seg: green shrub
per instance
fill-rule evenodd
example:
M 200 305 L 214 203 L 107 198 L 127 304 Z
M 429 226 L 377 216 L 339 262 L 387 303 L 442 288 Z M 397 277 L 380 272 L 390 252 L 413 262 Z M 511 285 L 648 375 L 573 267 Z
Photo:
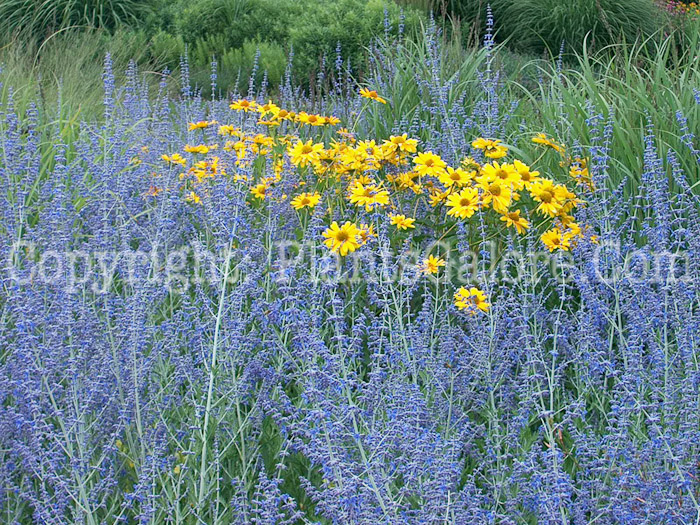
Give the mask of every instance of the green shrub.
M 322 55 L 334 60 L 337 44 L 341 46 L 343 57 L 350 60 L 355 66 L 362 66 L 366 60 L 366 49 L 373 38 L 383 34 L 385 29 L 384 22 L 386 13 L 390 22 L 390 32 L 397 35 L 401 14 L 400 7 L 393 2 L 382 0 L 338 0 L 319 3 L 306 0 L 297 3 L 295 16 L 289 30 L 289 41 L 295 51 L 295 69 L 299 72 L 317 71 Z M 417 11 L 409 10 L 404 12 L 406 28 L 410 31 L 419 26 L 420 19 Z
M 164 2 L 145 24 L 145 31 L 152 34 L 150 47 L 160 58 L 167 57 L 172 68 L 179 62 L 179 56 L 188 50 L 193 81 L 208 83 L 210 61 L 215 57 L 221 65 L 220 85 L 225 88 L 239 76 L 246 83 L 258 47 L 260 52 L 260 72 L 267 70 L 272 85 L 282 77 L 288 54 L 293 51 L 294 74 L 300 80 L 313 79 L 320 66 L 322 56 L 327 56 L 329 66 L 335 59 L 337 44 L 341 46 L 343 57 L 350 60 L 355 69 L 362 70 L 366 60 L 366 49 L 373 38 L 384 33 L 385 12 L 389 17 L 391 33 L 397 34 L 402 9 L 391 0 L 331 0 L 321 3 L 311 0 L 181 0 L 177 2 Z M 405 9 L 404 22 L 409 31 L 418 27 L 421 19 L 419 10 Z
M 278 85 L 283 78 L 288 61 L 286 52 L 280 45 L 273 43 L 250 41 L 246 41 L 241 48 L 230 50 L 223 55 L 219 62 L 219 85 L 232 85 L 239 78 L 247 82 L 251 75 L 255 57 L 259 52 L 257 82 L 261 81 L 264 74 L 267 73 L 268 81 L 273 85 Z

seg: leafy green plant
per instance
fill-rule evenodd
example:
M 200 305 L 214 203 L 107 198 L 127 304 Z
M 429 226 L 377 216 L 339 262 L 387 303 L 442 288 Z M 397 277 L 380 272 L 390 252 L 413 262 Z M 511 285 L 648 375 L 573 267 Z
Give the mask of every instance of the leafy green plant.
M 226 71 L 220 78 L 222 87 L 233 87 L 230 83 L 239 77 L 247 80 L 257 49 L 260 53 L 260 66 L 273 84 L 282 77 L 288 54 L 293 54 L 293 67 L 295 76 L 302 81 L 315 78 L 325 55 L 327 67 L 335 60 L 336 50 L 339 45 L 344 59 L 349 59 L 357 71 L 365 68 L 367 56 L 366 50 L 372 39 L 386 32 L 385 19 L 389 22 L 388 31 L 395 34 L 402 22 L 407 31 L 417 28 L 422 17 L 419 10 L 402 8 L 391 0 L 337 0 L 321 3 L 304 0 L 198 0 L 191 2 L 163 3 L 145 25 L 145 32 L 153 35 L 150 42 L 153 50 L 167 55 L 172 67 L 176 66 L 180 57 L 187 48 L 193 79 L 207 81 L 211 60 L 215 58 L 226 67 L 236 67 L 235 71 Z

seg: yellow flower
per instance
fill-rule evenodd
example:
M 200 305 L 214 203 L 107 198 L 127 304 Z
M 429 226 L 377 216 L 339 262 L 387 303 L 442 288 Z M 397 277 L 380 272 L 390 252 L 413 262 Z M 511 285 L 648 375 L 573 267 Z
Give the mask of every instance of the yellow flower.
M 472 180 L 476 173 L 475 171 L 468 172 L 460 168 L 455 169 L 451 167 L 447 167 L 447 171 L 442 173 L 438 176 L 440 181 L 444 186 L 449 187 L 453 185 L 460 186 L 464 186 Z
M 412 229 L 416 227 L 414 225 L 415 219 L 413 218 L 408 218 L 404 215 L 390 215 L 391 224 L 396 226 L 400 230 Z
M 197 123 L 192 122 L 188 124 L 188 130 L 191 131 L 198 129 L 204 129 L 213 125 L 217 124 L 217 121 L 213 120 L 211 121 L 201 121 L 195 122 Z
M 322 126 L 326 124 L 326 119 L 325 117 L 313 114 L 308 114 L 304 112 L 300 112 L 297 116 L 296 120 L 300 123 L 315 126 Z
M 475 287 L 467 289 L 465 287 L 461 287 L 454 295 L 455 306 L 461 310 L 466 310 L 473 315 L 479 310 L 485 312 L 489 311 L 490 303 L 486 302 L 486 297 L 484 292 Z
M 187 194 L 186 199 L 188 202 L 192 202 L 195 204 L 201 204 L 201 198 L 194 192 L 192 191 Z
M 445 170 L 447 165 L 441 158 L 441 157 L 431 152 L 421 152 L 412 160 L 415 165 L 415 170 L 419 175 L 426 176 L 434 176 L 439 177 Z
M 547 137 L 545 133 L 538 133 L 532 140 L 533 143 L 544 145 L 549 147 L 555 150 L 560 153 L 563 153 L 565 150 L 565 148 Z
M 185 152 L 199 154 L 207 154 L 211 150 L 217 149 L 219 145 L 215 144 L 209 146 L 201 144 L 203 145 L 190 146 L 192 145 L 185 145 L 184 150 Z
M 508 212 L 501 216 L 500 220 L 506 222 L 507 227 L 514 227 L 519 234 L 523 234 L 530 226 L 529 222 L 525 218 L 520 216 L 520 210 L 516 210 L 514 211 Z
M 522 184 L 520 188 L 525 187 L 529 189 L 531 185 L 539 180 L 539 171 L 531 171 L 531 168 L 529 166 L 518 160 L 514 160 L 513 165 L 514 168 L 520 176 L 520 180 Z
M 566 220 L 562 220 L 562 225 L 564 226 L 565 230 L 561 235 L 563 242 L 571 246 L 575 246 L 578 240 L 583 237 L 584 233 L 582 228 L 575 222 L 574 222 L 572 217 L 567 216 Z M 586 230 L 590 229 L 586 226 Z
M 262 105 L 258 105 L 254 108 L 263 116 L 269 113 L 275 115 L 279 113 L 280 109 L 277 105 L 273 104 L 271 101 Z
M 437 274 L 440 267 L 444 267 L 446 263 L 444 259 L 440 258 L 431 255 L 423 261 L 422 271 L 427 274 Z
M 170 164 L 178 164 L 182 166 L 186 165 L 187 160 L 178 153 L 175 153 L 169 156 L 165 154 L 161 156 L 162 160 Z
M 442 192 L 438 191 L 436 188 L 432 188 L 431 193 L 429 197 L 429 202 L 432 207 L 436 207 L 446 199 L 450 194 L 449 190 Z
M 242 134 L 241 130 L 231 125 L 221 125 L 218 130 L 218 134 L 221 135 L 241 136 Z
M 284 109 L 280 109 L 273 117 L 277 120 L 294 120 L 296 116 L 297 115 L 293 112 L 288 111 Z
M 356 182 L 350 189 L 349 201 L 357 206 L 365 206 L 367 211 L 371 211 L 376 206 L 383 206 L 389 204 L 389 192 L 379 186 L 374 184 L 365 185 L 360 182 Z
M 521 179 L 519 173 L 515 168 L 513 164 L 504 163 L 500 164 L 495 161 L 490 164 L 484 165 L 482 169 L 483 176 L 499 181 L 509 186 L 519 190 L 522 186 Z
M 321 198 L 321 195 L 318 193 L 310 193 L 304 192 L 299 195 L 292 200 L 291 204 L 294 208 L 298 210 L 307 207 L 311 209 L 317 205 Z
M 359 230 L 360 245 L 364 245 L 368 242 L 370 238 L 377 237 L 373 225 L 369 225 L 362 223 Z
M 483 150 L 486 157 L 493 159 L 498 159 L 507 155 L 508 149 L 505 145 L 500 145 L 501 141 L 482 138 L 478 138 L 471 143 L 474 148 Z
M 230 106 L 231 109 L 238 111 L 242 111 L 246 112 L 251 111 L 256 109 L 257 105 L 256 101 L 249 101 L 245 99 L 240 99 L 237 101 L 233 102 Z
M 461 165 L 464 169 L 472 171 L 477 171 L 477 172 L 481 170 L 481 167 L 479 163 L 475 161 L 472 157 L 466 157 L 461 161 Z
M 549 250 L 551 253 L 557 249 L 560 249 L 564 251 L 568 251 L 570 247 L 570 239 L 566 235 L 562 235 L 562 233 L 558 228 L 554 228 L 545 232 L 541 237 L 541 239 L 544 244 Z
M 555 216 L 562 210 L 563 203 L 569 194 L 568 190 L 564 187 L 559 185 L 555 185 L 550 179 L 543 179 L 530 186 L 529 190 L 534 200 L 540 203 L 536 210 L 544 215 Z
M 323 144 L 314 144 L 311 139 L 305 143 L 299 141 L 292 147 L 288 149 L 291 160 L 293 164 L 299 167 L 304 167 L 310 164 L 316 164 L 320 159 L 320 155 L 323 150 Z
M 360 89 L 360 95 L 364 97 L 369 99 L 374 100 L 383 104 L 386 104 L 386 100 L 384 98 L 380 97 L 376 91 L 367 89 L 368 88 L 364 88 Z
M 397 150 L 404 153 L 415 153 L 417 146 L 417 140 L 408 138 L 407 133 L 402 135 L 392 136 L 387 140 L 383 143 L 385 144 L 395 151 Z
M 424 192 L 420 184 L 417 184 L 414 180 L 418 175 L 414 172 L 405 172 L 407 173 L 402 173 L 394 177 L 387 175 L 387 178 L 396 182 L 399 188 L 407 188 L 412 190 L 416 194 L 420 194 Z
M 577 183 L 586 185 L 593 190 L 593 185 L 591 179 L 590 173 L 587 166 L 587 160 L 584 158 L 576 158 L 573 162 L 570 167 L 569 173 L 571 177 L 577 181 Z
M 268 188 L 268 185 L 264 183 L 259 183 L 251 189 L 251 193 L 257 198 L 261 200 L 265 199 Z
M 280 122 L 277 120 L 266 120 L 260 119 L 256 124 L 261 125 L 269 127 L 275 127 L 280 126 Z
M 474 188 L 464 188 L 461 192 L 452 194 L 447 199 L 447 206 L 450 208 L 446 214 L 462 219 L 466 219 L 472 216 L 478 208 L 479 202 L 479 197 L 478 190 Z
M 482 177 L 479 181 L 478 185 L 481 190 L 481 197 L 484 205 L 491 205 L 496 212 L 502 213 L 506 213 L 511 203 L 513 194 L 510 187 L 502 183 L 501 180 L 491 177 Z
M 149 188 L 145 194 L 146 196 L 155 197 L 159 195 L 162 191 L 162 190 L 163 189 L 153 185 L 150 185 Z
M 328 229 L 324 230 L 323 235 L 326 239 L 325 244 L 331 251 L 339 253 L 342 257 L 355 251 L 361 244 L 359 237 L 361 232 L 354 223 L 346 222 L 340 227 L 335 220 Z
M 354 134 L 350 132 L 347 128 L 341 128 L 336 131 L 338 135 L 344 138 L 350 142 L 354 143 L 355 139 L 355 138 Z

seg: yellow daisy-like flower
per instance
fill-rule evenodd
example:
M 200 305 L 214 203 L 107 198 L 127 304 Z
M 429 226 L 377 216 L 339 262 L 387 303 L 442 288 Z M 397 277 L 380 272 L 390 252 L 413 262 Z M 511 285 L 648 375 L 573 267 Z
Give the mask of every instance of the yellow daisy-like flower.
M 214 120 L 210 121 L 204 121 L 192 122 L 188 124 L 188 130 L 191 131 L 198 129 L 204 129 L 214 125 L 218 122 Z
M 445 172 L 447 166 L 440 156 L 429 151 L 420 153 L 412 160 L 415 165 L 415 171 L 422 176 L 433 176 L 438 177 Z
M 417 148 L 417 139 L 409 139 L 407 134 L 402 134 L 404 135 L 391 136 L 385 143 L 391 148 L 396 151 L 397 150 L 403 153 L 415 153 Z
M 482 138 L 478 138 L 472 142 L 472 146 L 477 149 L 483 150 L 486 157 L 493 159 L 498 159 L 506 156 L 508 152 L 507 146 L 501 144 L 501 140 L 495 140 Z
M 547 137 L 545 133 L 538 133 L 532 140 L 532 142 L 538 144 L 546 146 L 551 148 L 560 153 L 563 153 L 565 150 L 565 148 Z
M 311 209 L 317 205 L 321 199 L 321 195 L 318 193 L 310 193 L 304 192 L 299 195 L 292 200 L 291 204 L 294 208 L 298 210 L 306 207 Z
M 476 314 L 478 309 L 486 313 L 489 309 L 491 304 L 487 302 L 484 292 L 475 287 L 468 288 L 460 287 L 458 291 L 454 295 L 454 303 L 457 308 L 461 310 L 465 310 L 472 314 Z
M 459 187 L 467 185 L 477 173 L 474 171 L 469 172 L 459 168 L 455 169 L 451 167 L 447 167 L 447 170 L 442 173 L 438 176 L 439 180 L 444 186 L 448 187 L 455 185 Z
M 262 105 L 258 105 L 254 108 L 263 116 L 269 113 L 275 115 L 281 111 L 279 107 L 270 101 L 267 103 Z
M 481 166 L 476 160 L 471 157 L 465 157 L 461 162 L 462 168 L 466 170 L 479 172 L 481 170 Z
M 508 212 L 501 216 L 500 220 L 505 222 L 508 227 L 514 227 L 519 234 L 524 234 L 526 229 L 530 227 L 529 221 L 523 217 L 520 216 L 520 210 L 517 210 Z
M 162 160 L 169 164 L 177 164 L 182 166 L 186 165 L 187 160 L 178 153 L 174 153 L 169 156 L 165 154 L 161 156 Z
M 422 269 L 423 273 L 428 274 L 432 274 L 434 275 L 438 273 L 440 267 L 444 267 L 446 263 L 444 259 L 440 258 L 431 255 L 423 261 Z
M 208 146 L 203 144 L 201 145 L 192 146 L 187 144 L 184 148 L 184 151 L 189 153 L 200 154 L 206 154 L 210 151 L 218 148 L 218 145 L 216 144 Z
M 529 190 L 534 200 L 540 203 L 536 210 L 542 214 L 554 217 L 561 211 L 564 202 L 569 194 L 568 190 L 563 186 L 555 185 L 550 179 L 543 179 L 530 186 Z
M 359 93 L 362 96 L 369 99 L 374 100 L 383 104 L 386 104 L 386 100 L 384 98 L 380 97 L 376 91 L 367 89 L 368 88 L 362 88 Z
M 518 160 L 514 160 L 513 166 L 519 175 L 522 184 L 521 189 L 524 187 L 529 189 L 532 184 L 540 180 L 539 175 L 541 174 L 537 171 L 531 171 L 530 167 L 524 163 Z
M 389 195 L 388 191 L 375 184 L 364 185 L 360 182 L 356 182 L 350 189 L 349 201 L 357 206 L 364 206 L 367 211 L 371 211 L 375 206 L 386 206 L 389 202 Z
M 275 127 L 280 126 L 280 121 L 276 120 L 267 120 L 261 119 L 259 120 L 258 120 L 257 124 L 269 127 Z
M 541 240 L 551 253 L 558 249 L 565 251 L 568 251 L 570 247 L 570 238 L 565 235 L 563 235 L 559 228 L 554 228 L 547 231 L 541 236 Z
M 417 184 L 414 180 L 418 175 L 414 172 L 405 172 L 407 173 L 402 173 L 395 177 L 387 176 L 390 181 L 392 180 L 397 183 L 398 187 L 402 189 L 405 188 L 411 189 L 415 194 L 420 194 L 424 192 L 420 184 Z
M 311 139 L 305 143 L 299 140 L 293 147 L 288 149 L 291 161 L 293 164 L 299 167 L 304 167 L 310 164 L 315 164 L 320 160 L 320 156 L 324 148 L 322 143 L 314 144 Z
M 360 226 L 359 231 L 360 244 L 363 245 L 367 243 L 371 238 L 376 238 L 376 234 L 374 229 L 374 225 L 368 225 L 363 222 Z
M 587 164 L 587 160 L 584 158 L 575 158 L 570 166 L 569 175 L 579 184 L 583 184 L 589 187 L 589 189 L 593 189 L 593 185 L 590 173 Z
M 506 213 L 512 201 L 513 194 L 510 187 L 505 184 L 499 179 L 495 179 L 491 177 L 484 177 L 479 181 L 478 185 L 481 190 L 481 198 L 484 205 L 491 205 L 495 212 Z
M 322 126 L 326 124 L 326 119 L 322 116 L 314 114 L 308 114 L 305 112 L 301 112 L 297 114 L 296 121 L 303 124 L 314 126 Z
M 188 202 L 191 202 L 195 204 L 201 204 L 201 199 L 199 195 L 197 195 L 194 191 L 190 191 L 185 197 Z
M 429 204 L 433 207 L 437 206 L 447 199 L 450 194 L 450 190 L 444 191 L 439 191 L 435 188 L 431 188 L 431 193 L 429 197 Z
M 268 188 L 268 185 L 264 183 L 260 183 L 252 188 L 251 192 L 254 196 L 255 197 L 263 201 L 266 197 Z
M 356 142 L 355 141 L 355 135 L 346 128 L 341 128 L 336 131 L 337 134 L 352 143 Z
M 252 111 L 256 109 L 258 105 L 255 101 L 251 101 L 244 99 L 240 99 L 237 101 L 233 102 L 230 106 L 231 109 L 238 111 L 242 111 L 247 112 Z
M 148 190 L 145 192 L 145 196 L 151 197 L 155 197 L 157 196 L 163 191 L 162 188 L 152 185 L 150 185 Z
M 274 119 L 279 121 L 284 120 L 293 120 L 296 118 L 296 114 L 287 110 L 283 109 L 281 109 L 275 114 L 274 115 Z
M 242 137 L 242 131 L 238 128 L 231 125 L 221 125 L 218 130 L 218 134 L 224 136 L 228 135 L 231 136 L 235 136 Z
M 355 251 L 361 244 L 360 235 L 360 231 L 354 223 L 346 222 L 341 226 L 335 221 L 322 234 L 326 239 L 324 242 L 330 250 L 344 256 Z
M 414 225 L 415 219 L 413 218 L 409 218 L 404 215 L 390 215 L 391 224 L 396 226 L 400 230 L 412 229 L 416 227 Z
M 513 164 L 503 163 L 500 164 L 495 161 L 490 164 L 487 164 L 482 167 L 483 176 L 502 182 L 502 183 L 515 189 L 519 189 L 522 185 L 520 176 Z
M 447 199 L 448 215 L 462 219 L 466 219 L 474 215 L 478 208 L 479 204 L 479 194 L 477 189 L 473 188 L 465 188 L 458 193 L 451 194 Z

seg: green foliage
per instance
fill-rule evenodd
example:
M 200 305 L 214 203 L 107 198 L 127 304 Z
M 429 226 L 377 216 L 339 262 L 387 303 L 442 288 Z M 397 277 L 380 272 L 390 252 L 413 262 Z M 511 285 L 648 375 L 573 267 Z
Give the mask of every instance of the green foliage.
M 114 29 L 121 24 L 135 24 L 152 9 L 151 1 L 137 0 L 52 0 L 48 1 L 36 0 L 3 0 L 0 4 L 0 31 L 6 34 L 21 34 L 24 39 L 30 38 L 45 39 L 55 32 L 70 27 L 85 27 Z
M 150 45 L 153 51 L 167 57 L 172 67 L 176 66 L 180 57 L 187 49 L 195 82 L 209 76 L 209 65 L 214 56 L 222 65 L 237 67 L 236 71 L 227 71 L 220 81 L 225 88 L 238 75 L 247 82 L 257 48 L 260 53 L 260 70 L 267 70 L 270 81 L 274 84 L 282 78 L 286 62 L 281 60 L 292 52 L 294 73 L 299 80 L 313 79 L 325 56 L 327 65 L 335 61 L 336 47 L 340 44 L 344 58 L 350 60 L 356 70 L 363 70 L 366 60 L 366 50 L 372 39 L 384 33 L 385 13 L 389 20 L 391 33 L 397 34 L 401 16 L 401 8 L 391 0 L 336 0 L 320 3 L 309 0 L 182 0 L 177 2 L 163 3 L 145 25 L 145 32 L 150 35 Z M 410 31 L 418 27 L 422 16 L 417 10 L 408 9 L 404 12 L 406 29 Z
M 38 103 L 39 111 L 51 119 L 59 118 L 77 129 L 80 120 L 90 120 L 101 117 L 103 110 L 103 86 L 102 75 L 105 56 L 109 51 L 113 59 L 115 75 L 120 79 L 130 60 L 143 63 L 151 55 L 145 51 L 146 42 L 143 36 L 136 33 L 119 31 L 111 35 L 104 30 L 91 30 L 78 33 L 72 32 L 58 33 L 42 43 L 27 41 L 12 40 L 0 48 L 0 101 L 6 102 L 11 85 L 15 104 L 21 112 L 31 104 Z M 161 79 L 155 75 L 149 75 L 155 85 Z M 60 98 L 61 115 L 56 114 Z
M 646 38 L 662 29 L 666 21 L 661 11 L 653 0 L 520 0 L 516 2 L 509 0 L 450 0 L 446 2 L 433 3 L 432 8 L 440 11 L 440 6 L 444 6 L 446 14 L 461 20 L 465 30 L 484 30 L 487 4 L 491 4 L 498 40 L 507 41 L 512 48 L 522 52 L 540 53 L 547 50 L 556 56 L 563 41 L 571 52 L 580 52 L 584 45 L 597 49 L 624 41 L 630 43 Z
M 341 46 L 343 57 L 350 60 L 355 71 L 361 72 L 366 66 L 366 50 L 373 38 L 385 33 L 385 12 L 390 22 L 390 32 L 396 34 L 402 18 L 401 9 L 393 0 L 331 0 L 319 3 L 311 0 L 98 0 L 8 0 L 0 3 L 0 36 L 6 45 L 16 40 L 36 42 L 38 46 L 31 48 L 40 55 L 43 51 L 41 43 L 59 34 L 104 28 L 110 31 L 112 39 L 120 46 L 122 40 L 140 42 L 140 48 L 135 52 L 144 68 L 155 69 L 167 67 L 172 71 L 177 69 L 182 56 L 187 52 L 193 84 L 208 85 L 212 58 L 220 63 L 219 86 L 225 90 L 246 85 L 258 52 L 260 80 L 265 72 L 273 86 L 283 78 L 289 55 L 293 53 L 293 73 L 302 82 L 314 79 L 326 56 L 326 67 L 334 63 L 337 44 Z M 405 8 L 404 23 L 408 31 L 418 28 L 422 15 L 418 10 Z M 105 49 L 103 43 L 95 49 Z
M 362 66 L 366 59 L 366 48 L 373 38 L 384 34 L 385 9 L 391 23 L 391 33 L 396 35 L 400 17 L 399 5 L 383 0 L 360 1 L 356 0 L 338 0 L 321 4 L 305 0 L 301 2 L 295 2 L 294 22 L 289 25 L 289 42 L 293 47 L 296 59 L 295 66 L 299 72 L 308 72 L 318 68 L 323 55 L 334 60 L 336 47 L 340 43 L 343 52 L 343 56 L 356 66 Z M 411 30 L 417 27 L 420 19 L 415 11 L 408 11 L 406 21 L 407 27 Z

